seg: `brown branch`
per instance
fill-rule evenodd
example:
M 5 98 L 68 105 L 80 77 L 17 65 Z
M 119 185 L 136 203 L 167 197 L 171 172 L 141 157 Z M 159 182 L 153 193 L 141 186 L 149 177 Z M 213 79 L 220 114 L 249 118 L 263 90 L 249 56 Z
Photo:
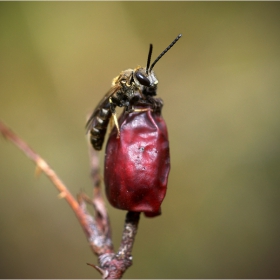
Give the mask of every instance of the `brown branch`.
M 121 278 L 123 274 L 132 264 L 132 258 L 131 251 L 132 253 L 132 248 L 137 230 L 140 214 L 139 212 L 128 212 L 127 214 L 122 237 L 122 241 L 118 253 L 114 255 L 106 254 L 99 257 L 99 261 L 102 268 L 106 274 L 103 274 L 105 279 L 117 279 Z
M 107 238 L 111 239 L 111 230 L 110 223 L 105 204 L 104 200 L 102 196 L 101 187 L 101 181 L 100 174 L 99 161 L 98 152 L 93 149 L 90 143 L 90 141 L 88 141 L 88 147 L 90 162 L 91 176 L 93 184 L 93 199 L 89 201 L 92 203 L 95 208 L 95 214 L 96 212 L 95 218 L 97 222 L 102 229 Z
M 0 121 L 0 130 L 4 137 L 12 142 L 32 160 L 36 165 L 36 173 L 44 172 L 60 193 L 59 196 L 60 198 L 64 198 L 68 203 L 76 215 L 86 235 L 92 249 L 94 253 L 99 254 L 99 252 L 104 250 L 102 244 L 98 241 L 96 241 L 102 234 L 98 229 L 94 220 L 86 211 L 84 206 L 80 201 L 80 205 L 64 184 L 43 158 L 34 151 L 21 139 L 11 130 Z
M 128 212 L 126 218 L 121 244 L 117 254 L 113 253 L 113 246 L 111 238 L 111 233 L 109 219 L 101 192 L 98 157 L 95 151 L 90 147 L 90 157 L 91 175 L 94 187 L 93 190 L 94 198 L 90 199 L 86 194 L 82 193 L 78 194 L 77 201 L 64 184 L 43 158 L 34 151 L 19 137 L 3 123 L 0 120 L 0 130 L 4 137 L 13 143 L 31 159 L 36 165 L 36 173 L 43 171 L 55 186 L 59 192 L 59 197 L 64 198 L 68 203 L 77 217 L 86 235 L 92 251 L 98 256 L 100 267 L 92 264 L 89 264 L 99 271 L 104 279 L 120 279 L 128 267 L 132 265 L 132 258 L 131 254 L 139 220 L 140 213 L 132 212 Z M 95 217 L 93 218 L 88 212 L 86 208 L 86 203 L 91 204 L 95 210 Z

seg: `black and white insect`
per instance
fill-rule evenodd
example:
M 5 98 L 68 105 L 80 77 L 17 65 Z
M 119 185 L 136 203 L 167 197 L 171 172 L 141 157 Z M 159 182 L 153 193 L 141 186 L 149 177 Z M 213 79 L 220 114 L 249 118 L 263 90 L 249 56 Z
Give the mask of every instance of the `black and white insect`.
M 108 92 L 99 103 L 93 112 L 86 125 L 87 132 L 90 132 L 90 140 L 92 145 L 95 150 L 101 150 L 110 118 L 113 116 L 115 125 L 116 125 L 118 131 L 118 135 L 120 135 L 119 127 L 115 107 L 123 107 L 126 112 L 138 111 L 132 107 L 136 104 L 148 104 L 152 106 L 152 110 L 160 113 L 163 105 L 162 99 L 153 97 L 157 95 L 157 87 L 158 81 L 153 70 L 154 66 L 165 53 L 183 36 L 180 33 L 173 41 L 156 59 L 150 66 L 150 62 L 152 53 L 153 46 L 151 43 L 150 46 L 146 68 L 138 66 L 134 69 L 128 69 L 120 73 L 112 82 L 112 86 Z

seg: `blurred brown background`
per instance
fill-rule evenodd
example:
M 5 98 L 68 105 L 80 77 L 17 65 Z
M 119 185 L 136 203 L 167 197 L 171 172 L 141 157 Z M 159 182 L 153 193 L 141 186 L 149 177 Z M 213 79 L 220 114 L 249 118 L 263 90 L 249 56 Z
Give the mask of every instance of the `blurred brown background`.
M 126 278 L 279 278 L 280 232 L 280 50 L 280 3 L 274 2 L 104 2 L 63 2 L 57 3 L 37 2 L 7 3 L 0 2 L 0 118 L 13 129 L 47 160 L 74 194 L 82 189 L 91 195 L 91 185 L 84 125 L 86 114 L 92 111 L 110 86 L 111 80 L 123 70 L 141 65 L 145 66 L 150 42 L 154 44 L 153 61 L 180 32 L 184 36 L 155 67 L 159 82 L 158 94 L 165 102 L 163 113 L 169 129 L 172 168 L 170 173 L 167 197 L 163 204 L 163 215 L 154 219 L 142 217 L 133 252 L 134 264 L 125 274 Z M 65 201 L 57 199 L 57 192 L 45 176 L 34 178 L 34 165 L 16 147 L 0 138 L 0 278 L 99 278 L 99 274 L 85 263 L 97 263 L 96 257 L 91 253 L 84 235 L 74 215 Z M 125 213 L 108 206 L 112 222 L 115 247 L 119 246 Z

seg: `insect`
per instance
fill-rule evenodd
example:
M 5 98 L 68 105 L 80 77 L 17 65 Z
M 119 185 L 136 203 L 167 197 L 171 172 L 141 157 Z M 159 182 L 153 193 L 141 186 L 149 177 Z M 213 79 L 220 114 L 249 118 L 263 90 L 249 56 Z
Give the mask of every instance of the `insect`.
M 137 104 L 143 104 L 151 105 L 152 111 L 160 113 L 163 103 L 163 101 L 159 98 L 155 98 L 157 91 L 157 87 L 158 81 L 153 70 L 154 66 L 167 51 L 183 36 L 180 33 L 172 42 L 155 60 L 150 66 L 150 64 L 153 47 L 151 43 L 149 50 L 147 64 L 146 68 L 138 66 L 134 69 L 128 69 L 120 73 L 112 82 L 112 86 L 108 92 L 99 103 L 93 112 L 86 125 L 87 132 L 90 132 L 90 140 L 92 145 L 95 150 L 101 150 L 110 118 L 113 116 L 114 122 L 117 129 L 117 138 L 120 138 L 120 130 L 116 112 L 116 107 L 124 107 L 124 112 L 139 112 L 149 110 L 149 108 L 133 108 Z

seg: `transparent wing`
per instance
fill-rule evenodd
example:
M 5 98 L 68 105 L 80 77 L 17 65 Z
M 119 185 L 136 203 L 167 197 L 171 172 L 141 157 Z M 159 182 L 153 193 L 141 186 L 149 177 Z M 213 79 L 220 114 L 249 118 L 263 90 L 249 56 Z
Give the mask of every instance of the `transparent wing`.
M 109 98 L 117 92 L 120 88 L 120 86 L 118 85 L 116 85 L 110 88 L 110 89 L 101 100 L 97 106 L 96 107 L 92 114 L 88 120 L 86 124 L 86 131 L 87 133 L 92 129 L 94 121 L 97 116 L 102 108 L 107 107 L 109 104 Z

